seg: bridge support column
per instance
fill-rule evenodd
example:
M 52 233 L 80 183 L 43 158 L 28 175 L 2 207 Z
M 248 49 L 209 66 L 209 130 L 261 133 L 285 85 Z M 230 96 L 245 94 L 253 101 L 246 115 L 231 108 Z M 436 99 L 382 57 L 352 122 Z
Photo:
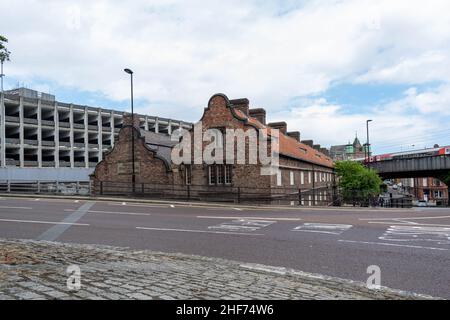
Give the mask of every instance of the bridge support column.
M 450 207 L 450 186 L 448 186 L 447 198 L 448 200 L 447 206 Z

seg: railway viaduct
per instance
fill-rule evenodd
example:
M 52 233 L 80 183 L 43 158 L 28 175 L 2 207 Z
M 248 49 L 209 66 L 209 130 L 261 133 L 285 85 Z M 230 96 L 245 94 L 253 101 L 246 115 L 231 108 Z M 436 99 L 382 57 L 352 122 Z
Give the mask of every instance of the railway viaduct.
M 388 160 L 376 162 L 368 163 L 367 166 L 376 170 L 384 179 L 399 178 L 431 177 L 433 177 L 444 181 L 446 177 L 450 172 L 450 155 L 445 155 L 441 156 L 435 156 L 415 158 Z
M 436 156 L 390 160 L 368 163 L 365 165 L 375 170 L 376 170 L 383 179 L 404 178 L 434 177 L 446 183 L 449 189 L 449 195 L 450 193 L 450 155 L 444 155 L 440 156 Z M 449 198 L 449 206 L 450 204 L 450 196 Z

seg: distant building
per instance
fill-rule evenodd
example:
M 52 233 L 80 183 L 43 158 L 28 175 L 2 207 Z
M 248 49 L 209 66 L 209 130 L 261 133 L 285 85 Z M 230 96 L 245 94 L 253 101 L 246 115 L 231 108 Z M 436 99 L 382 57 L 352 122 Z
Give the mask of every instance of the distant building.
M 353 143 L 349 143 L 345 145 L 341 145 L 331 146 L 330 151 L 330 157 L 335 161 L 340 161 L 358 159 L 366 157 L 365 150 L 366 146 L 363 146 L 357 136 L 356 136 Z
M 47 94 L 26 88 L 18 88 L 0 93 L 0 180 L 30 180 L 87 181 L 94 168 L 103 158 L 103 153 L 109 150 L 113 147 L 123 123 L 123 112 L 109 109 L 60 102 L 56 100 L 54 95 Z M 151 132 L 169 135 L 178 128 L 190 129 L 192 124 L 183 121 L 161 118 L 156 116 L 138 115 L 140 128 L 147 132 Z
M 425 177 L 423 178 L 414 178 L 400 179 L 400 181 L 407 192 L 414 196 L 418 200 L 424 200 L 428 202 L 434 203 L 437 205 L 443 205 L 447 204 L 448 194 L 448 189 L 447 185 L 442 182 L 438 179 L 430 177 Z

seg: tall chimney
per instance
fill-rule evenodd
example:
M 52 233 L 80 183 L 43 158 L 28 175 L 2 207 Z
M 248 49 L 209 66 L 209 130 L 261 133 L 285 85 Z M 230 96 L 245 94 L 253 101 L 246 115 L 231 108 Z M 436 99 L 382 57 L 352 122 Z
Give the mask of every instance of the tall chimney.
M 242 112 L 247 116 L 249 116 L 249 100 L 246 98 L 240 98 L 242 99 L 238 99 L 230 100 L 230 102 L 234 107 Z
M 276 122 L 272 123 L 269 123 L 268 126 L 272 128 L 277 129 L 282 133 L 285 134 L 287 133 L 287 123 L 285 122 Z
M 266 125 L 266 110 L 262 108 L 256 108 L 254 109 L 250 109 L 249 112 L 250 117 L 252 117 L 256 119 L 261 123 L 264 125 Z
M 313 140 L 304 140 L 300 142 L 304 143 L 303 144 L 307 145 L 312 148 L 314 143 Z
M 290 132 L 287 132 L 287 135 L 295 139 L 299 142 L 300 142 L 300 132 L 298 131 L 294 131 Z

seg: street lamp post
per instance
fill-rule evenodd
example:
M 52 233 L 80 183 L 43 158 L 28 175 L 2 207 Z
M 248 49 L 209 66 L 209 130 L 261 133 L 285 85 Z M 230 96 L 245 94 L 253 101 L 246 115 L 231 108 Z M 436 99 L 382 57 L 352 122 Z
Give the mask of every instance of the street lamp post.
M 132 127 L 131 131 L 132 157 L 132 192 L 134 195 L 135 191 L 135 153 L 134 124 L 134 115 L 133 94 L 133 70 L 127 68 L 123 70 L 130 75 L 131 83 L 131 107 Z
M 366 148 L 366 152 L 367 156 L 366 157 L 366 161 L 368 162 L 370 158 L 370 150 L 369 133 L 369 122 L 371 122 L 374 120 L 367 120 L 366 123 L 367 139 Z

